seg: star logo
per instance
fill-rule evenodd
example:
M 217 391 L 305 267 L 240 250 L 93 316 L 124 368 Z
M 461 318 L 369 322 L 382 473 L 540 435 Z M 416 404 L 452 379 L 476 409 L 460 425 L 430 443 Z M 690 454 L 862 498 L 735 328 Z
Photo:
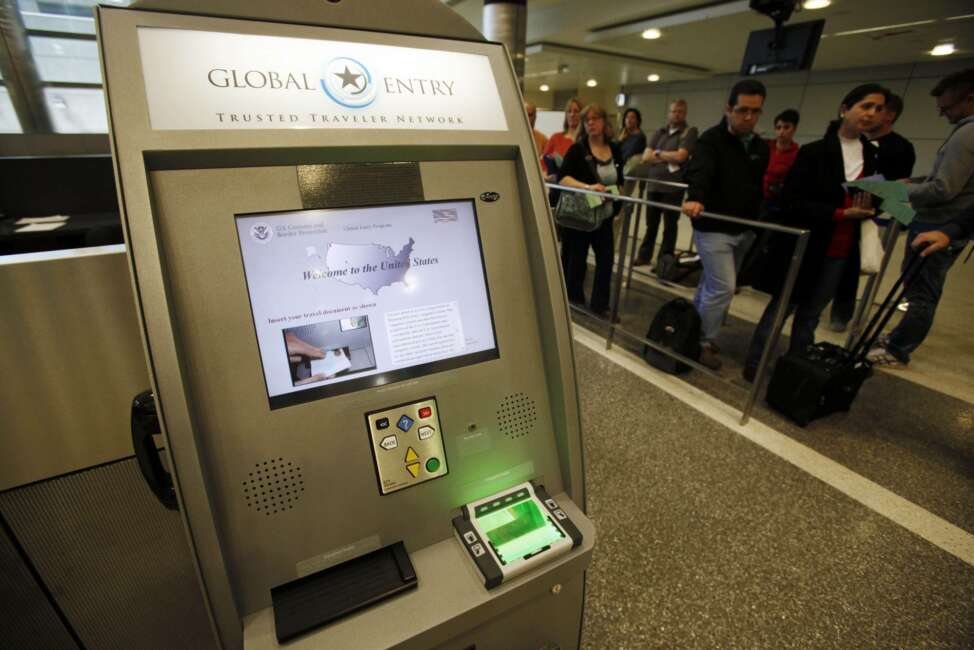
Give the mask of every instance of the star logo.
M 342 89 L 344 89 L 348 86 L 355 88 L 357 92 L 361 92 L 365 90 L 365 86 L 359 88 L 357 80 L 365 76 L 362 74 L 356 74 L 350 71 L 348 65 L 344 65 L 344 72 L 340 73 L 333 73 L 342 80 Z
M 377 89 L 369 69 L 361 62 L 348 57 L 337 57 L 329 62 L 325 67 L 320 83 L 323 92 L 333 101 L 341 106 L 352 109 L 363 108 L 373 103 L 377 95 Z

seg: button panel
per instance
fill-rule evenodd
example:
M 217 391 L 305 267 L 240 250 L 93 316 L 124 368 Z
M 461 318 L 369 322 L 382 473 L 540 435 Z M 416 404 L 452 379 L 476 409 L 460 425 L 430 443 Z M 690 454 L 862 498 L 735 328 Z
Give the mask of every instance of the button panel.
M 385 495 L 447 474 L 448 470 L 437 406 L 435 398 L 431 397 L 419 401 L 381 409 L 366 414 L 366 421 L 372 447 L 381 494 Z M 399 432 L 393 434 L 389 432 L 390 423 L 394 423 Z M 404 438 L 400 447 L 400 437 Z

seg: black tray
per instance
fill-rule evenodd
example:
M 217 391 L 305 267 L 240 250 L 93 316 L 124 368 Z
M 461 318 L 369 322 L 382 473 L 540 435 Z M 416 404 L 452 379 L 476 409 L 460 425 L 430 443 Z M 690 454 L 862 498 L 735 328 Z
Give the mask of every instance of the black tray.
M 417 586 L 417 577 L 404 545 L 401 541 L 271 589 L 277 640 L 282 643 L 308 631 Z

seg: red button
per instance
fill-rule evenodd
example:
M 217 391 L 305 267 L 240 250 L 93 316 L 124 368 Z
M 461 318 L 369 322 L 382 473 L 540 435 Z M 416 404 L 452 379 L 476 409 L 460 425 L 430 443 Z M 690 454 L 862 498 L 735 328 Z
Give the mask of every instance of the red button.
M 431 416 L 432 412 L 432 408 L 427 406 L 428 407 L 423 407 L 418 410 L 418 414 L 420 418 L 427 418 Z

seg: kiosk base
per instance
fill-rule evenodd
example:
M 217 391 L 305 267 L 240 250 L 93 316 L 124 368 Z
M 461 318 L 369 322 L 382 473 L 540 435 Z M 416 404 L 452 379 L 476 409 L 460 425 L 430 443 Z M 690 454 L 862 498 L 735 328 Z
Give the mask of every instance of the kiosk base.
M 531 580 L 513 580 L 489 591 L 484 588 L 483 578 L 466 556 L 466 552 L 452 536 L 430 546 L 410 551 L 410 558 L 417 576 L 417 586 L 398 597 L 378 603 L 367 611 L 342 618 L 287 642 L 288 650 L 308 650 L 325 647 L 332 648 L 419 650 L 446 648 L 460 650 L 475 644 L 478 650 L 507 650 L 513 647 L 542 647 L 551 640 L 566 650 L 577 647 L 582 608 L 584 573 L 590 562 L 596 536 L 593 524 L 564 493 L 551 496 L 578 527 L 583 540 L 581 545 L 537 568 Z M 267 607 L 243 618 L 244 650 L 270 650 L 282 647 L 276 639 L 273 608 Z

